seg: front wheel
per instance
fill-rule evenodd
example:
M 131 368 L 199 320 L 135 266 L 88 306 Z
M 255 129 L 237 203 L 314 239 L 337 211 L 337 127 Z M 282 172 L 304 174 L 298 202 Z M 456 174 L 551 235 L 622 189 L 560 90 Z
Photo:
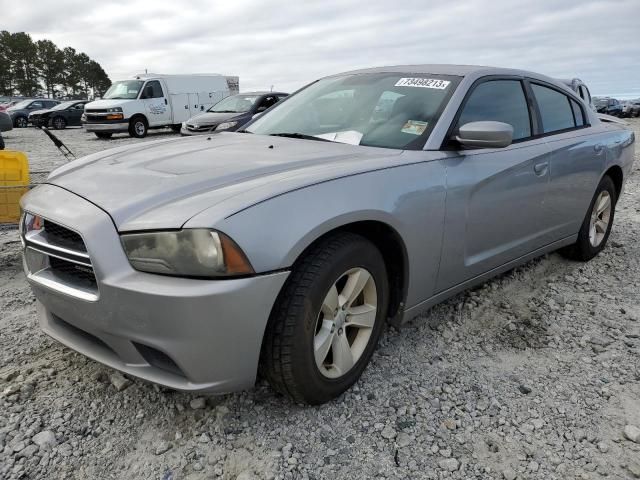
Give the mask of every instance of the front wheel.
M 587 261 L 592 259 L 604 249 L 610 234 L 614 219 L 615 207 L 617 200 L 616 188 L 610 176 L 606 176 L 600 181 L 578 235 L 576 243 L 565 248 L 560 251 L 563 255 L 571 259 L 581 261 Z
M 28 125 L 28 121 L 26 117 L 20 116 L 14 120 L 14 127 L 19 128 L 26 128 Z
M 54 129 L 58 130 L 65 129 L 67 124 L 66 120 L 62 117 L 57 116 L 59 117 L 55 117 L 52 121 L 52 125 Z
M 131 137 L 138 138 L 143 138 L 147 136 L 148 130 L 148 126 L 147 122 L 145 118 L 141 116 L 137 116 L 132 118 L 130 122 L 129 129 L 129 133 Z
M 328 238 L 317 245 L 294 265 L 291 274 L 277 300 L 271 315 L 263 343 L 260 369 L 274 389 L 298 402 L 312 404 L 322 404 L 340 395 L 358 380 L 367 365 L 376 346 L 387 316 L 389 290 L 387 274 L 383 257 L 373 244 L 361 236 L 349 233 L 340 233 Z

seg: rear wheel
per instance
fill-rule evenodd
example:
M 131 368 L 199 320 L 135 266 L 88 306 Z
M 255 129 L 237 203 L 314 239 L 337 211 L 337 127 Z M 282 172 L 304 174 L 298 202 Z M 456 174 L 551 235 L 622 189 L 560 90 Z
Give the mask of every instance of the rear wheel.
M 261 354 L 261 372 L 268 380 L 274 389 L 298 402 L 320 404 L 338 396 L 350 387 L 360 377 L 371 357 L 385 323 L 388 301 L 388 280 L 383 257 L 373 244 L 361 236 L 349 233 L 341 233 L 328 238 L 316 246 L 297 262 L 275 305 L 266 331 Z
M 19 128 L 25 128 L 28 126 L 28 122 L 27 118 L 23 116 L 18 116 L 14 121 L 14 127 Z
M 65 119 L 63 117 L 57 116 L 52 119 L 52 125 L 54 129 L 58 130 L 66 128 L 67 123 Z
M 129 129 L 129 133 L 131 137 L 138 138 L 143 138 L 147 136 L 148 130 L 148 124 L 146 120 L 143 116 L 138 115 L 133 117 L 130 122 Z
M 593 258 L 604 249 L 612 228 L 617 198 L 615 185 L 609 176 L 606 176 L 600 181 L 578 235 L 576 243 L 565 248 L 560 251 L 563 255 L 571 259 L 582 261 L 587 261 Z
M 100 139 L 109 139 L 112 137 L 112 133 L 102 132 L 94 132 L 96 136 Z

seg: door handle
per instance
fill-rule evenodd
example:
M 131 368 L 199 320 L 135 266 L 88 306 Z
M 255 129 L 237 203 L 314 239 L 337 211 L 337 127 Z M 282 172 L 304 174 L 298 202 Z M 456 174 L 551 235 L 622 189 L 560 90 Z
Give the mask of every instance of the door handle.
M 168 105 L 168 101 L 165 97 L 164 101 L 165 105 Z
M 547 162 L 543 162 L 534 165 L 534 171 L 536 175 L 541 176 L 545 175 L 547 172 L 549 163 Z

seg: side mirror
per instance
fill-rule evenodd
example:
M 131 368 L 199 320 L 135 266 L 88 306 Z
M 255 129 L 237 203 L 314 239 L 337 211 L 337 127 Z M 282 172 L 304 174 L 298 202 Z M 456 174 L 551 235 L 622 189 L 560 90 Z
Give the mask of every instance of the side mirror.
M 458 135 L 455 138 L 461 145 L 473 148 L 503 148 L 509 146 L 513 140 L 513 127 L 509 124 L 501 122 L 491 121 L 479 121 L 465 124 L 460 127 Z

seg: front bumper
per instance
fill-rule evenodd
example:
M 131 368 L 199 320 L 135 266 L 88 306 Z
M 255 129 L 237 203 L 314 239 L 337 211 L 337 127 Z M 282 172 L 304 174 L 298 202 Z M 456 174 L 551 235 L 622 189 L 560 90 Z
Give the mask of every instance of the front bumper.
M 83 292 L 68 288 L 70 284 L 47 268 L 48 256 L 27 246 L 24 257 L 25 272 L 37 299 L 40 323 L 45 332 L 67 346 L 93 359 L 129 374 L 179 390 L 223 393 L 249 388 L 254 384 L 264 330 L 275 299 L 289 273 L 283 272 L 246 278 L 221 280 L 200 280 L 170 277 L 143 273 L 132 269 L 121 247 L 119 236 L 108 214 L 89 202 L 63 189 L 49 185 L 43 185 L 29 192 L 22 200 L 22 208 L 81 234 L 91 261 L 96 281 L 95 292 Z
M 106 123 L 91 123 L 85 122 L 83 125 L 87 132 L 98 132 L 111 133 L 124 132 L 128 131 L 129 125 L 130 124 L 126 121 L 122 122 Z

